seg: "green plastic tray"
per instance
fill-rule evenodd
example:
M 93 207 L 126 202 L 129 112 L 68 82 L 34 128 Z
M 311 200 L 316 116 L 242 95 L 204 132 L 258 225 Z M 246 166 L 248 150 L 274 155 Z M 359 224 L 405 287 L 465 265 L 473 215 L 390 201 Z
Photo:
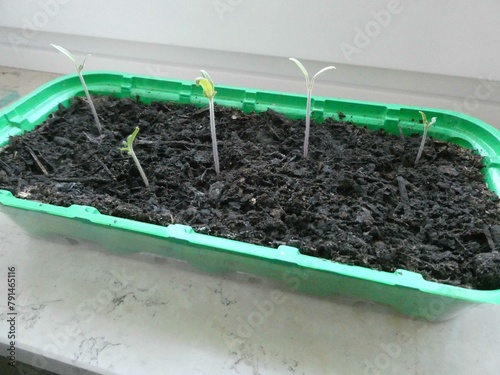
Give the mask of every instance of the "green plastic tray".
M 94 207 L 73 205 L 67 208 L 16 198 L 8 191 L 0 190 L 0 209 L 30 232 L 41 235 L 57 235 L 97 243 L 112 251 L 123 253 L 144 251 L 188 262 L 192 266 L 207 272 L 223 275 L 232 272 L 242 272 L 273 279 L 283 288 L 322 297 L 341 295 L 388 305 L 406 315 L 427 320 L 442 320 L 453 316 L 465 308 L 482 303 L 500 304 L 500 290 L 480 291 L 450 286 L 424 280 L 420 274 L 403 270 L 390 273 L 337 263 L 300 254 L 296 248 L 285 246 L 270 248 L 195 233 L 192 228 L 182 225 L 158 226 L 100 214 Z M 482 121 L 456 112 L 426 108 L 315 97 L 312 104 L 313 116 L 317 121 L 327 117 L 337 117 L 341 111 L 347 119 L 375 130 L 382 128 L 397 135 L 399 126 L 408 134 L 421 131 L 419 110 L 424 110 L 428 117 L 436 116 L 438 125 L 432 128 L 431 136 L 475 149 L 485 157 L 485 180 L 493 191 L 500 194 L 500 132 Z M 118 97 L 138 97 L 145 102 L 160 100 L 203 105 L 207 103 L 201 91 L 192 81 L 170 80 L 112 72 L 91 72 L 84 75 L 90 90 L 93 94 L 112 94 Z M 7 144 L 10 136 L 32 130 L 56 110 L 59 104 L 68 105 L 71 97 L 84 95 L 81 84 L 76 74 L 59 78 L 43 86 L 0 112 L 0 146 Z M 246 112 L 259 112 L 271 108 L 293 118 L 304 118 L 305 112 L 306 96 L 241 88 L 217 86 L 216 104 L 239 108 Z

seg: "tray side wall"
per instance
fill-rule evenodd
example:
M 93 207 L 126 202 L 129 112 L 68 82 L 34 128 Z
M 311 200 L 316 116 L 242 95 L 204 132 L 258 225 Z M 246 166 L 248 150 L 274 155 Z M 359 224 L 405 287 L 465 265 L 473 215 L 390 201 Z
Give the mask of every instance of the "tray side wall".
M 298 274 L 304 276 L 296 289 L 301 292 L 325 296 L 341 294 L 392 306 L 404 314 L 430 320 L 439 320 L 453 315 L 457 310 L 475 303 L 500 303 L 500 291 L 474 291 L 425 281 L 419 274 L 399 270 L 393 274 L 338 264 L 301 255 L 297 249 L 286 247 L 273 249 L 196 234 L 188 227 L 174 225 L 166 228 L 101 215 L 94 208 L 78 206 L 64 208 L 21 200 L 4 191 L 0 195 L 0 208 L 29 230 L 45 235 L 49 233 L 96 242 L 113 251 L 136 252 L 147 243 L 148 251 L 186 261 L 196 268 L 215 273 L 244 272 L 273 278 L 286 284 L 284 277 L 290 271 L 292 279 Z M 431 136 L 475 149 L 486 158 L 485 177 L 490 188 L 498 193 L 500 189 L 499 159 L 500 132 L 479 120 L 453 112 L 419 107 L 403 107 L 389 104 L 362 102 L 315 97 L 312 106 L 313 116 L 318 122 L 328 117 L 339 119 L 339 112 L 347 117 L 343 119 L 371 129 L 382 129 L 398 135 L 400 126 L 405 134 L 421 133 L 423 127 L 418 122 L 419 110 L 425 111 L 428 117 L 437 116 L 437 125 L 430 130 Z M 161 100 L 205 106 L 207 102 L 200 89 L 193 82 L 161 79 L 110 72 L 95 72 L 84 75 L 90 90 L 93 94 L 112 94 L 118 97 L 137 97 L 144 102 Z M 60 78 L 44 86 L 0 112 L 0 145 L 7 145 L 9 136 L 21 134 L 34 128 L 41 123 L 60 105 L 68 105 L 72 97 L 84 95 L 77 75 Z M 217 87 L 216 104 L 240 108 L 245 112 L 264 111 L 270 108 L 293 118 L 303 118 L 305 114 L 305 96 L 230 87 Z M 106 233 L 111 230 L 119 231 L 119 235 L 110 236 Z M 43 221 L 37 216 L 44 215 Z

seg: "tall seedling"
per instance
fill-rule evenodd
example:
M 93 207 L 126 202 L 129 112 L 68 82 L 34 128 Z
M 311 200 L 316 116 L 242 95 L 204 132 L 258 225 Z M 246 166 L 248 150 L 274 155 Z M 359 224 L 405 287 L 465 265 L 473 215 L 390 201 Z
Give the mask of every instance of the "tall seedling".
M 215 125 L 214 102 L 214 97 L 216 93 L 215 88 L 213 81 L 208 73 L 204 70 L 200 70 L 202 77 L 197 77 L 195 81 L 196 85 L 202 87 L 204 94 L 208 99 L 209 103 L 210 121 L 212 143 L 214 162 L 215 169 L 216 175 L 219 175 L 219 162 L 217 145 L 216 130 Z
M 82 63 L 83 64 L 79 64 L 73 54 L 72 55 L 69 51 L 62 47 L 57 45 L 51 44 L 51 45 L 66 56 L 72 61 L 75 66 L 77 73 L 79 77 L 85 93 L 94 118 L 95 123 L 98 130 L 99 134 L 102 134 L 102 129 L 95 107 L 89 93 L 88 89 L 81 72 L 83 71 L 86 60 L 91 54 L 86 55 Z
M 304 76 L 306 81 L 307 93 L 306 116 L 306 126 L 304 144 L 304 153 L 303 155 L 306 159 L 308 155 L 308 150 L 310 127 L 311 109 L 311 105 L 312 91 L 314 83 L 315 78 L 325 71 L 332 69 L 337 69 L 333 66 L 328 66 L 324 68 L 319 71 L 310 79 L 307 71 L 303 65 L 300 61 L 294 58 L 289 58 L 289 60 L 293 61 L 299 68 L 302 72 Z
M 428 129 L 436 122 L 436 117 L 432 117 L 431 121 L 429 122 L 428 123 L 427 118 L 424 112 L 420 111 L 419 112 L 422 117 L 422 121 L 424 126 L 424 130 L 423 132 L 422 139 L 418 152 L 415 162 L 415 166 L 418 163 L 421 157 L 424 147 L 427 136 Z

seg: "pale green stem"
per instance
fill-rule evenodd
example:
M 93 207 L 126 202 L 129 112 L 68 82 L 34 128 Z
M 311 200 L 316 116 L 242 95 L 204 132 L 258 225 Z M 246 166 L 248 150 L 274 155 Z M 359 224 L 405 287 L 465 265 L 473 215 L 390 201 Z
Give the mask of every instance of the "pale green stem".
M 147 178 L 133 149 L 134 148 L 130 148 L 129 152 L 132 157 L 137 168 L 138 169 L 141 176 L 146 187 L 150 186 Z
M 405 137 L 403 132 L 402 127 L 399 123 L 398 126 L 400 137 L 403 142 L 405 141 Z
M 421 157 L 424 147 L 427 135 L 428 127 L 429 126 L 424 126 L 424 130 L 423 132 L 422 139 L 418 153 L 415 161 L 415 165 L 418 163 Z
M 305 123 L 306 127 L 305 131 L 304 148 L 304 158 L 307 158 L 308 154 L 309 134 L 310 133 L 311 107 L 312 88 L 308 87 L 307 92 L 306 116 Z
M 213 149 L 214 163 L 216 175 L 219 175 L 219 161 L 217 145 L 216 130 L 215 123 L 214 102 L 213 98 L 209 98 L 210 123 L 211 131 L 212 145 Z
M 78 72 L 79 77 L 85 93 L 92 112 L 95 122 L 96 126 L 98 130 L 99 134 L 102 134 L 102 128 L 95 108 L 86 84 L 82 75 L 81 72 Z

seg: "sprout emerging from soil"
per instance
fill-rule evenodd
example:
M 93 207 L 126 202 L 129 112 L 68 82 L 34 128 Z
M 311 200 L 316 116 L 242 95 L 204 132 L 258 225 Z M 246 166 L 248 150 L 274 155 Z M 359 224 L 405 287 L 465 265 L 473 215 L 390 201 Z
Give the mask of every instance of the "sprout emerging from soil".
M 423 136 L 422 134 L 422 139 L 418 153 L 415 161 L 415 165 L 418 163 L 421 157 L 424 147 L 427 136 L 428 129 L 436 122 L 436 117 L 432 117 L 431 121 L 429 123 L 427 120 L 425 113 L 421 111 L 418 112 L 421 114 L 424 127 Z
M 402 127 L 401 123 L 398 123 L 398 128 L 400 137 L 403 142 L 405 142 L 405 138 Z
M 215 88 L 213 81 L 208 73 L 204 70 L 200 70 L 202 77 L 197 77 L 195 81 L 196 85 L 202 87 L 204 95 L 208 98 L 209 103 L 210 119 L 211 135 L 215 170 L 217 176 L 219 173 L 219 162 L 217 145 L 216 130 L 215 125 L 214 102 L 214 97 L 216 93 Z
M 85 93 L 90 107 L 93 115 L 96 126 L 98 130 L 99 134 L 102 134 L 102 128 L 95 108 L 86 84 L 83 77 L 81 72 L 83 71 L 86 60 L 91 54 L 86 55 L 81 65 L 77 63 L 75 56 L 69 52 L 69 51 L 62 47 L 57 45 L 51 44 L 51 45 L 66 56 L 72 61 L 75 66 L 77 73 L 79 77 Z
M 328 66 L 324 68 L 319 71 L 310 79 L 307 71 L 303 65 L 300 61 L 294 58 L 289 58 L 289 60 L 293 61 L 299 68 L 302 72 L 304 76 L 306 81 L 307 93 L 306 118 L 305 122 L 306 126 L 304 144 L 304 157 L 305 159 L 308 155 L 309 134 L 310 130 L 311 106 L 312 91 L 315 78 L 325 71 L 332 69 L 337 69 L 333 66 Z
M 128 136 L 126 141 L 123 141 L 123 146 L 125 146 L 120 149 L 121 152 L 126 151 L 133 159 L 135 164 L 138 169 L 141 176 L 146 187 L 148 187 L 149 183 L 147 178 L 134 151 L 133 148 L 133 143 L 139 131 L 139 127 L 136 127 L 134 131 L 131 135 Z

